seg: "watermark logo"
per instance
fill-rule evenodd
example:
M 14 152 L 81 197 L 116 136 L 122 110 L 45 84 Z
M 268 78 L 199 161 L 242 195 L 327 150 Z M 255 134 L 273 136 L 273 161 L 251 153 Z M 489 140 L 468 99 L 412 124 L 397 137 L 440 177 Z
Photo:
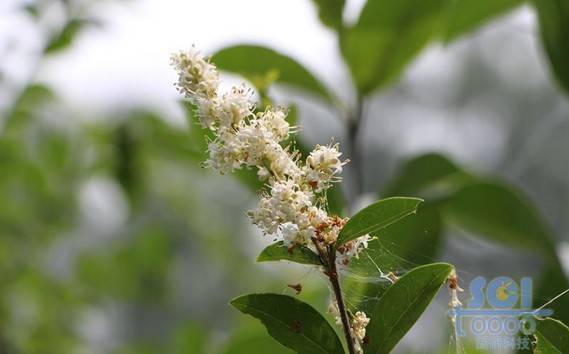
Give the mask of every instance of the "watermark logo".
M 500 349 L 529 349 L 530 342 L 528 336 L 534 333 L 536 325 L 534 316 L 548 317 L 554 312 L 549 309 L 533 309 L 532 299 L 533 295 L 533 286 L 532 279 L 528 277 L 521 278 L 518 282 L 509 277 L 501 276 L 488 281 L 483 277 L 477 277 L 472 280 L 469 286 L 470 298 L 465 307 L 458 307 L 450 311 L 455 320 L 457 336 L 466 336 L 464 325 L 468 324 L 470 331 L 476 338 L 476 344 L 479 349 L 491 350 Z

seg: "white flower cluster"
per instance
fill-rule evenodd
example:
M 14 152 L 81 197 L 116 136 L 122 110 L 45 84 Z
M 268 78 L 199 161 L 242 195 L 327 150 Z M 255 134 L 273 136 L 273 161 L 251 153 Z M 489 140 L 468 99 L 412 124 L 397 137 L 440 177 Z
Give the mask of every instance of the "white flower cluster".
M 351 316 L 350 321 L 351 333 L 353 338 L 354 344 L 354 348 L 358 354 L 363 354 L 363 346 L 366 334 L 366 328 L 370 321 L 370 320 L 363 311 L 358 311 L 353 315 Z M 340 314 L 336 300 L 332 300 L 328 308 L 328 312 L 332 314 L 335 317 L 336 325 L 342 325 Z
M 370 319 L 369 319 L 364 312 L 358 310 L 351 320 L 352 334 L 354 339 L 355 347 L 357 353 L 363 353 L 363 349 L 364 339 L 366 335 L 366 328 L 369 323 Z
M 248 213 L 253 222 L 265 233 L 282 239 L 287 247 L 306 245 L 311 247 L 314 240 L 328 245 L 333 244 L 346 220 L 328 214 L 322 207 L 322 194 L 335 182 L 339 182 L 344 163 L 340 159 L 339 145 L 317 146 L 303 162 L 298 153 L 285 144 L 293 130 L 286 120 L 287 112 L 281 108 L 267 108 L 264 112 L 255 113 L 255 104 L 251 101 L 252 90 L 244 86 L 235 87 L 225 94 L 219 94 L 219 75 L 217 69 L 193 47 L 190 51 L 172 55 L 172 63 L 179 76 L 176 86 L 196 107 L 202 126 L 214 132 L 215 138 L 208 146 L 209 158 L 206 165 L 225 174 L 244 167 L 256 167 L 259 178 L 267 183 L 271 190 L 262 195 L 258 208 Z M 345 265 L 350 257 L 356 256 L 359 249 L 367 246 L 368 235 L 343 245 L 338 251 L 339 258 Z

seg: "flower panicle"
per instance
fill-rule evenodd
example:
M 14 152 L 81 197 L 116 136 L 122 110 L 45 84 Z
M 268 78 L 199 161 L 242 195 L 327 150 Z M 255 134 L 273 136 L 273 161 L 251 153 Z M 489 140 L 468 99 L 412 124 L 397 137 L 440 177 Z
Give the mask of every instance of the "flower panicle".
M 253 223 L 261 229 L 264 234 L 282 239 L 287 247 L 302 245 L 311 247 L 314 239 L 327 245 L 334 244 L 346 220 L 328 214 L 325 208 L 325 192 L 335 183 L 340 182 L 343 167 L 348 161 L 342 161 L 338 142 L 318 146 L 303 160 L 290 137 L 299 131 L 299 126 L 291 126 L 287 120 L 288 110 L 279 106 L 269 106 L 263 111 L 257 111 L 252 89 L 243 84 L 233 87 L 226 93 L 221 93 L 218 69 L 193 46 L 189 51 L 181 51 L 172 55 L 171 62 L 179 77 L 175 85 L 179 92 L 195 106 L 201 126 L 212 131 L 214 138 L 208 142 L 209 157 L 204 166 L 217 170 L 223 174 L 244 168 L 257 168 L 257 177 L 268 185 L 268 191 L 261 195 L 258 207 L 247 213 Z M 339 264 L 346 265 L 350 257 L 357 257 L 359 250 L 366 247 L 369 236 L 365 235 L 345 245 L 338 253 Z

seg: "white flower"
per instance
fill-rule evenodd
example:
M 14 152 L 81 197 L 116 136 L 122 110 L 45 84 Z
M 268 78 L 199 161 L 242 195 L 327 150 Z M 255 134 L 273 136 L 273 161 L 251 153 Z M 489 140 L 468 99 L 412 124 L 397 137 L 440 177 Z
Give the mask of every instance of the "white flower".
M 329 188 L 331 183 L 339 180 L 338 174 L 342 172 L 342 166 L 346 163 L 340 161 L 341 154 L 338 149 L 340 145 L 336 144 L 329 146 L 322 146 L 318 145 L 309 155 L 306 160 L 306 165 L 304 169 L 306 179 L 308 183 L 316 192 L 320 192 L 325 189 Z
M 305 220 L 307 210 L 312 207 L 312 195 L 302 190 L 292 180 L 276 181 L 271 187 L 271 194 L 262 198 L 257 209 L 248 213 L 253 223 L 262 229 L 265 234 L 275 234 L 279 229 L 279 225 L 283 226 L 287 224 L 287 230 L 280 228 L 286 243 L 293 242 L 299 244 L 307 244 L 313 234 L 313 229 Z M 292 235 L 292 224 L 296 227 Z
M 274 171 L 275 175 L 282 179 L 285 176 L 289 176 L 295 178 L 299 176 L 301 172 L 299 168 L 286 150 L 281 147 L 280 145 L 276 144 L 271 147 L 267 152 L 266 158 L 272 171 Z
M 219 141 L 215 141 L 208 144 L 208 150 L 210 157 L 206 162 L 206 166 L 213 168 L 217 170 L 223 174 L 234 171 L 234 170 L 239 168 L 241 164 L 239 157 L 241 151 L 236 144 L 232 144 L 222 143 Z
M 245 167 L 255 167 L 260 180 L 267 182 L 270 192 L 262 196 L 257 209 L 248 213 L 253 222 L 266 234 L 281 236 L 286 245 L 309 244 L 313 238 L 328 245 L 335 242 L 344 220 L 340 218 L 332 218 L 318 204 L 322 201 L 313 194 L 322 192 L 338 179 L 345 162 L 340 161 L 339 145 L 317 146 L 304 161 L 300 161 L 298 152 L 282 145 L 296 129 L 286 121 L 287 111 L 279 107 L 268 107 L 265 111 L 254 114 L 255 105 L 251 99 L 253 91 L 244 85 L 234 87 L 225 94 L 219 92 L 219 75 L 216 67 L 204 58 L 194 47 L 189 50 L 172 55 L 172 64 L 178 74 L 177 88 L 196 108 L 202 126 L 213 131 L 215 138 L 208 145 L 209 158 L 205 164 L 223 174 Z M 360 249 L 366 247 L 367 238 L 361 238 L 344 245 L 338 254 L 344 263 L 351 257 L 357 256 Z
M 339 146 L 340 145 L 336 144 L 332 146 L 323 146 L 317 145 L 307 158 L 307 163 L 309 166 L 311 168 L 318 171 L 328 171 L 333 174 L 341 172 L 343 163 L 338 158 L 343 154 L 338 151 Z
M 272 133 L 276 141 L 282 141 L 288 138 L 290 129 L 290 125 L 286 120 L 287 113 L 281 108 L 272 108 L 267 110 L 264 112 L 259 114 L 259 120 L 266 129 Z
M 184 94 L 187 98 L 194 99 L 198 97 L 203 98 L 211 98 L 215 97 L 217 89 L 219 85 L 219 75 L 214 65 L 205 60 L 199 51 L 193 47 L 188 51 L 181 51 L 171 56 L 172 65 L 178 73 L 178 80 L 176 86 L 180 92 Z
M 328 307 L 328 313 L 329 313 L 333 316 L 335 320 L 335 324 L 339 326 L 342 325 L 342 322 L 339 310 L 338 305 L 336 300 L 331 300 Z
M 203 128 L 207 128 L 211 130 L 215 130 L 215 124 L 219 121 L 220 109 L 219 103 L 217 99 L 212 99 L 196 98 L 195 104 L 197 107 L 197 114 L 199 118 L 201 124 Z
M 219 120 L 220 126 L 230 128 L 240 123 L 244 119 L 252 115 L 252 110 L 254 109 L 254 105 L 251 99 L 252 91 L 243 85 L 240 87 L 233 87 L 230 92 L 223 95 L 220 101 L 221 112 Z
M 366 327 L 369 323 L 370 319 L 366 315 L 364 312 L 358 311 L 351 320 L 352 334 L 354 340 L 355 348 L 357 353 L 363 353 L 362 345 L 366 334 Z
M 284 245 L 287 247 L 291 247 L 295 244 L 297 243 L 297 239 L 299 235 L 299 230 L 298 225 L 295 224 L 290 222 L 285 222 L 281 227 L 281 232 L 283 237 Z
M 366 328 L 370 320 L 363 311 L 358 311 L 350 320 L 350 326 L 352 330 L 352 336 L 354 344 L 355 349 L 358 354 L 363 354 L 363 349 L 362 345 L 366 334 Z M 341 318 L 337 302 L 332 299 L 328 307 L 328 313 L 334 316 L 336 325 L 342 325 Z
M 271 175 L 269 170 L 266 168 L 261 166 L 260 168 L 259 166 L 257 173 L 259 180 L 264 181 L 268 179 Z
M 338 246 L 336 260 L 339 266 L 344 266 L 348 264 L 351 258 L 359 258 L 359 253 L 364 249 L 368 248 L 368 242 L 373 238 L 367 234 L 348 242 L 339 247 Z

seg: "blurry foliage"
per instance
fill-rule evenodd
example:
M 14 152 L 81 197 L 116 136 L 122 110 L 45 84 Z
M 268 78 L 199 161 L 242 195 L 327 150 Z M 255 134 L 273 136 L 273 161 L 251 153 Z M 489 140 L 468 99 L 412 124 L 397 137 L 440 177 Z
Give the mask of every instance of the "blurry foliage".
M 44 118 L 43 111 L 58 99 L 50 88 L 32 80 L 21 92 L 2 117 L 0 139 L 0 260 L 0 353 L 75 353 L 82 344 L 77 328 L 83 312 L 109 301 L 160 305 L 166 313 L 176 313 L 171 304 L 171 268 L 180 250 L 196 247 L 196 237 L 187 245 L 191 227 L 185 217 L 189 212 L 157 192 L 152 170 L 156 161 L 171 162 L 194 169 L 203 161 L 207 139 L 202 130 L 192 126 L 187 130 L 172 127 L 150 112 L 136 112 L 106 124 L 72 124 L 66 130 Z M 370 244 L 369 258 L 354 262 L 350 270 L 357 274 L 359 266 L 365 273 L 378 264 L 389 271 L 408 267 L 401 259 L 413 259 L 416 264 L 428 263 L 438 256 L 447 225 L 456 225 L 493 241 L 514 247 L 525 246 L 543 256 L 544 268 L 535 303 L 539 305 L 567 288 L 569 283 L 554 252 L 553 235 L 535 208 L 516 188 L 476 174 L 438 154 L 427 154 L 403 163 L 400 173 L 378 194 L 382 196 L 415 195 L 426 198 L 417 215 L 378 233 L 378 240 Z M 480 1 L 405 0 L 368 1 L 355 25 L 348 26 L 342 22 L 343 0 L 314 0 L 321 22 L 336 32 L 342 53 L 353 76 L 354 85 L 361 99 L 394 82 L 427 44 L 434 40 L 453 41 L 524 2 L 516 0 Z M 71 262 L 72 274 L 60 274 L 50 263 L 49 256 L 60 240 L 71 240 L 82 222 L 78 198 L 82 186 L 93 176 L 104 176 L 116 182 L 129 201 L 129 224 L 102 248 L 85 248 Z M 223 344 L 200 318 L 173 319 L 166 334 L 148 338 L 148 344 L 138 338 L 126 342 L 117 353 L 266 353 L 282 354 L 291 352 L 268 337 L 261 326 L 247 319 L 235 323 L 235 329 Z M 236 45 L 219 52 L 213 57 L 220 68 L 242 75 L 253 83 L 267 100 L 268 90 L 273 84 L 282 84 L 311 93 L 343 110 L 341 104 L 320 81 L 297 61 L 271 49 L 252 45 Z M 543 45 L 559 84 L 569 92 L 569 3 L 565 0 L 532 0 L 538 14 Z M 43 55 L 51 55 L 68 49 L 85 27 L 95 23 L 82 13 L 75 13 L 71 1 L 60 1 L 67 15 L 60 28 L 47 39 Z M 353 294 L 369 294 L 374 301 L 385 288 L 347 279 L 346 284 Z M 219 247 L 219 259 L 232 258 L 227 270 L 243 275 L 245 266 L 239 256 Z M 557 318 L 569 324 L 569 297 L 563 297 L 551 305 Z M 331 210 L 343 215 L 347 207 L 341 190 L 334 188 L 329 197 Z M 253 171 L 245 170 L 236 178 L 255 191 L 260 187 Z M 24 10 L 36 19 L 41 17 L 46 2 L 29 2 Z M 300 294 L 312 304 L 324 294 Z M 188 121 L 193 122 L 193 113 L 188 109 Z M 548 338 L 545 328 L 538 338 Z M 155 212 L 156 208 L 166 209 L 160 215 Z

